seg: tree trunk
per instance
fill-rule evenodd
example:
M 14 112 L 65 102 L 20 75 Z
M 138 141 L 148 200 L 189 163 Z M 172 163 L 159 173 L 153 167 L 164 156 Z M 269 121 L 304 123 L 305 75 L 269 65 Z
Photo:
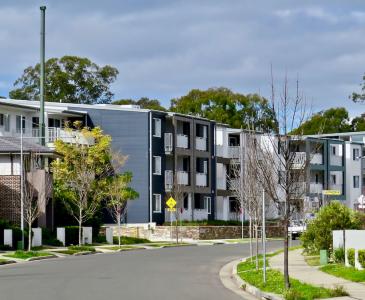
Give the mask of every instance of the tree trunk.
M 259 253 L 258 244 L 259 246 L 258 235 L 258 225 L 256 220 L 255 228 L 255 232 L 256 246 L 256 270 L 260 269 L 259 268 L 259 261 L 258 257 Z
M 82 244 L 82 223 L 80 219 L 79 224 L 79 246 L 83 245 Z
M 288 261 L 289 243 L 289 238 L 288 231 L 289 221 L 287 217 L 284 222 L 284 284 L 286 289 L 289 289 L 290 287 L 289 274 Z
M 253 249 L 252 234 L 252 218 L 250 214 L 249 219 L 249 231 L 250 247 L 250 256 L 252 262 L 253 253 Z
M 118 222 L 118 245 L 120 249 L 121 246 L 121 214 L 119 213 L 117 214 Z
M 28 251 L 31 251 L 32 241 L 32 230 L 31 223 L 32 222 L 28 223 Z

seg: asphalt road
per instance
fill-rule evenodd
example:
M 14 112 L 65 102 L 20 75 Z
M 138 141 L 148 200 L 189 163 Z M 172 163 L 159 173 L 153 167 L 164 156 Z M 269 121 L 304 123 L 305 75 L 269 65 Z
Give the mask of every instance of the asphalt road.
M 202 299 L 212 300 L 233 299 L 242 299 L 229 290 L 223 287 L 219 277 L 219 271 L 223 265 L 235 259 L 249 256 L 249 244 L 232 245 L 195 246 L 149 250 L 141 250 L 107 254 L 99 254 L 33 262 L 25 264 L 9 265 L 0 267 L 0 300 L 57 300 L 72 299 L 84 300 L 134 299 L 138 300 L 145 299 L 169 299 L 173 300 Z M 271 241 L 268 245 L 268 251 L 281 248 L 283 242 L 277 241 Z

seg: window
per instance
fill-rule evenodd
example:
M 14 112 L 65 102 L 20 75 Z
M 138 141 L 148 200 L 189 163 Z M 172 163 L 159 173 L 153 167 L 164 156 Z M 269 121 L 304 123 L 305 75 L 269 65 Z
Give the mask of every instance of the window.
M 161 213 L 161 194 L 153 194 L 153 204 L 152 202 L 153 208 L 153 212 L 156 213 Z
M 26 117 L 17 115 L 16 118 L 16 132 L 19 133 L 20 133 L 22 129 L 23 133 L 25 132 L 25 118 Z
M 237 213 L 239 210 L 239 204 L 237 200 L 235 199 L 230 199 L 229 202 L 229 212 L 232 213 Z
M 360 155 L 359 148 L 354 148 L 353 151 L 353 159 L 354 161 L 359 159 L 360 157 Z
M 336 175 L 331 175 L 330 178 L 330 183 L 335 185 L 336 183 Z
M 359 176 L 353 176 L 353 188 L 359 188 L 359 182 L 360 184 L 359 180 Z
M 336 155 L 336 147 L 335 146 L 331 146 L 331 151 L 332 155 Z
M 184 199 L 183 206 L 184 210 L 188 210 L 189 208 L 189 199 L 188 194 L 184 194 Z
M 4 117 L 4 123 L 5 131 L 8 132 L 10 131 L 10 116 L 9 114 L 5 114 Z
M 316 173 L 315 176 L 315 183 L 318 184 L 319 182 L 319 174 Z
M 153 174 L 156 175 L 161 175 L 161 157 L 159 156 L 153 156 L 153 164 L 152 162 L 153 168 Z
M 39 117 L 32 117 L 32 128 L 39 128 Z
M 161 119 L 155 118 L 153 118 L 153 125 L 152 123 L 153 128 L 152 129 L 154 138 L 155 137 L 161 137 Z
M 204 206 L 205 206 L 204 208 L 206 209 L 208 214 L 211 214 L 211 197 L 204 197 Z
M 4 126 L 4 114 L 0 114 L 0 126 Z

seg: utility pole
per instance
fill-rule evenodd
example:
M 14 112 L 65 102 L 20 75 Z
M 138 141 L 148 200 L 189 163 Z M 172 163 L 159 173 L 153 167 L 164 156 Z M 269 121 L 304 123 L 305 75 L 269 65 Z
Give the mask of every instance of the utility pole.
M 41 145 L 45 146 L 45 121 L 44 100 L 44 96 L 45 74 L 45 16 L 46 6 L 41 6 L 40 9 L 41 13 L 40 28 L 41 26 L 40 37 L 40 113 L 39 124 L 41 140 Z

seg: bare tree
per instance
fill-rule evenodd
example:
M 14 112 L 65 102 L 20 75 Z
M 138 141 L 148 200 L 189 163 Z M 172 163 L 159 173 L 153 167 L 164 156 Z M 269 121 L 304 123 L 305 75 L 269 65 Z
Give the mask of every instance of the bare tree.
M 179 237 L 181 222 L 181 216 L 184 203 L 184 194 L 183 190 L 182 185 L 178 183 L 178 173 L 176 170 L 174 173 L 173 182 L 171 190 L 168 194 L 168 197 L 173 197 L 176 202 L 175 211 L 170 211 L 170 214 L 174 215 L 175 221 L 175 228 L 176 242 L 178 245 L 179 241 Z M 171 222 L 173 222 L 172 217 L 170 221 Z
M 28 158 L 28 171 L 23 166 L 22 175 L 24 179 L 25 177 L 23 188 L 23 198 L 24 220 L 28 227 L 28 251 L 32 250 L 31 249 L 32 243 L 32 225 L 41 215 L 45 213 L 45 209 L 51 195 L 52 187 L 52 180 L 50 175 L 43 169 L 41 169 L 42 159 L 40 155 L 35 153 L 31 153 Z
M 296 92 L 294 98 L 289 95 L 288 81 L 286 77 L 285 78 L 282 92 L 278 100 L 275 97 L 275 89 L 272 79 L 272 100 L 271 98 L 272 109 L 275 115 L 275 127 L 273 131 L 261 135 L 260 141 L 255 144 L 255 162 L 258 172 L 257 179 L 264 189 L 266 194 L 276 205 L 281 213 L 281 217 L 284 228 L 284 279 L 286 288 L 290 287 L 289 279 L 288 260 L 288 248 L 289 242 L 288 229 L 292 215 L 297 211 L 302 210 L 302 205 L 306 191 L 305 181 L 310 158 L 298 150 L 304 142 L 302 135 L 292 136 L 291 132 L 302 124 L 308 116 L 305 100 L 299 91 L 299 84 L 297 79 L 296 86 Z

